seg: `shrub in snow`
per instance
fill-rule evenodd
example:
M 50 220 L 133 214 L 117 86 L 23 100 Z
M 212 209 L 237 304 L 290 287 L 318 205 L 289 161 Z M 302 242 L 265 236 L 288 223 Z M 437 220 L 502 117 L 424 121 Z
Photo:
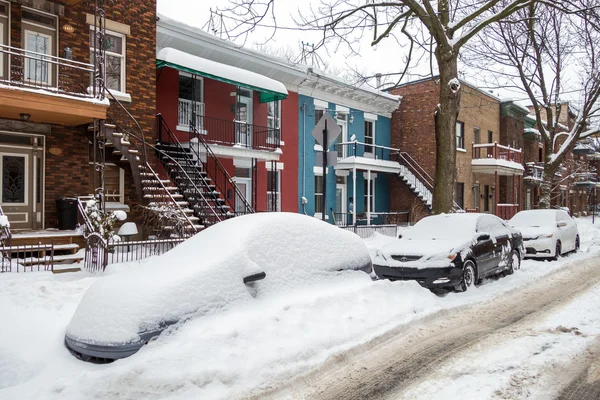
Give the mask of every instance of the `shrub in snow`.
M 86 230 L 85 234 L 88 235 L 95 232 L 104 238 L 107 242 L 115 237 L 114 226 L 117 220 L 123 221 L 127 216 L 125 212 L 119 210 L 112 212 L 108 212 L 101 210 L 95 200 L 89 200 L 86 204 L 85 212 L 92 226 L 92 231 Z

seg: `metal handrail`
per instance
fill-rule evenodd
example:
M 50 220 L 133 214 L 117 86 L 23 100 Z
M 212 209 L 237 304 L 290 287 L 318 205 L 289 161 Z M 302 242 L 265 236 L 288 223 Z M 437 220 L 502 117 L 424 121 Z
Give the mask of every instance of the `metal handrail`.
M 87 232 L 93 232 L 93 228 L 89 219 L 86 213 L 85 212 L 85 207 L 84 207 L 80 197 L 78 197 L 77 200 L 77 204 L 78 210 L 83 219 Z
M 162 188 L 171 201 L 171 202 L 188 223 L 188 224 L 194 232 L 198 232 L 198 231 L 193 223 L 177 202 L 173 197 L 160 178 L 153 169 L 148 161 L 146 148 L 148 145 L 145 140 L 144 132 L 138 122 L 112 93 L 106 86 L 104 88 L 113 99 L 122 111 L 124 111 L 135 124 L 141 134 L 141 138 L 132 132 L 127 131 L 128 135 L 141 143 L 144 160 L 143 162 L 158 183 Z M 110 119 L 117 125 L 119 124 L 112 118 Z M 181 166 L 177 163 L 182 170 Z
M 0 235 L 0 239 L 5 236 L 8 241 L 8 246 L 10 246 L 12 241 L 12 234 L 9 226 L 6 226 L 2 228 L 2 235 Z M 0 207 L 0 215 L 5 215 L 1 206 Z M 2 245 L 5 246 L 6 244 L 2 239 Z
M 183 173 L 189 182 L 194 186 L 194 190 L 195 194 L 199 195 L 204 203 L 218 220 L 217 222 L 223 221 L 215 210 L 210 203 L 206 198 L 203 193 L 197 186 L 194 181 L 180 163 L 173 158 L 166 152 L 151 145 L 147 145 L 162 155 L 177 166 L 179 170 Z M 176 136 L 171 132 L 169 128 L 165 123 L 165 127 L 167 128 L 170 135 L 175 141 L 179 149 L 182 149 L 183 147 Z M 187 159 L 186 162 L 187 166 L 192 166 Z M 203 178 L 202 182 L 206 185 L 209 185 Z M 165 122 L 161 117 L 159 121 Z
M 208 144 L 199 132 L 194 127 L 192 131 L 194 138 L 198 139 L 198 142 L 202 144 L 207 153 L 215 163 L 220 173 L 226 178 L 226 184 L 232 187 L 236 195 L 235 199 L 242 199 L 244 206 L 244 211 L 240 211 L 239 214 L 241 214 L 254 213 L 254 209 L 248 202 L 246 198 L 222 164 L 219 159 L 214 153 Z M 215 177 L 211 176 L 211 177 L 217 186 L 224 195 L 225 199 L 237 217 L 238 212 L 234 204 L 231 203 L 227 197 L 227 191 L 223 191 Z M 198 151 L 196 155 L 203 165 L 206 172 L 209 173 L 209 169 L 201 159 Z M 193 151 L 193 146 L 189 146 Z
M 10 85 L 15 85 L 30 88 L 42 88 L 53 92 L 62 93 L 87 98 L 96 98 L 95 93 L 90 94 L 84 88 L 79 92 L 68 90 L 60 86 L 66 82 L 59 80 L 66 77 L 67 81 L 77 86 L 81 86 L 79 81 L 74 80 L 78 77 L 70 74 L 61 73 L 61 68 L 66 68 L 77 71 L 81 74 L 81 79 L 89 79 L 89 74 L 95 73 L 95 68 L 93 64 L 68 59 L 52 55 L 45 54 L 32 51 L 7 45 L 0 44 L 0 58 L 4 55 L 11 56 L 12 61 L 10 70 L 7 77 L 0 79 L 0 81 Z M 29 60 L 34 63 L 39 63 L 48 67 L 46 71 L 46 79 L 34 77 L 26 77 L 26 71 L 25 60 Z M 56 67 L 56 71 L 51 70 L 50 65 Z M 20 77 L 20 79 L 12 79 L 15 77 Z

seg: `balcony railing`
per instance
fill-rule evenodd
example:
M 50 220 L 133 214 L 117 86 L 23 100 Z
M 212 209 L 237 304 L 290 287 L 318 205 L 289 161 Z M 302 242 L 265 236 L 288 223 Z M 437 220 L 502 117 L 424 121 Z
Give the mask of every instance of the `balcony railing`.
M 520 164 L 522 163 L 522 151 L 519 149 L 515 149 L 508 146 L 500 145 L 496 143 L 492 143 L 488 144 L 472 144 L 472 159 L 487 159 L 504 160 L 514 162 Z
M 281 136 L 280 129 L 260 126 L 239 121 L 224 120 L 201 115 L 196 118 L 197 124 L 193 129 L 205 135 L 204 140 L 209 143 L 237 147 L 259 150 L 266 150 L 273 151 L 280 147 Z M 191 119 L 186 125 L 192 125 Z M 203 127 L 201 131 L 199 127 Z
M 338 159 L 349 157 L 362 157 L 390 161 L 393 153 L 398 150 L 383 146 L 354 141 L 352 142 L 347 142 L 335 143 L 335 147 L 338 154 Z
M 543 177 L 544 166 L 543 163 L 527 163 L 526 166 L 524 179 L 527 179 L 537 181 L 542 181 Z
M 199 131 L 203 131 L 203 127 L 202 125 L 203 121 L 202 117 L 205 113 L 205 107 L 204 103 L 200 102 L 193 101 L 185 99 L 179 98 L 178 113 L 178 126 L 189 127 L 191 121 L 194 117 L 195 121 L 194 127 Z
M 0 83 L 12 86 L 34 89 L 44 89 L 55 93 L 66 94 L 79 97 L 90 98 L 96 97 L 95 93 L 87 93 L 94 71 L 94 65 L 77 61 L 0 44 Z

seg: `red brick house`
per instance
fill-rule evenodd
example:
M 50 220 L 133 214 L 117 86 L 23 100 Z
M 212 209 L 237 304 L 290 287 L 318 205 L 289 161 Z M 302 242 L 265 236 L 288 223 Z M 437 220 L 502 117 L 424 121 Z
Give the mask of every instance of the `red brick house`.
M 57 226 L 56 199 L 62 196 L 81 196 L 93 194 L 96 188 L 100 187 L 103 175 L 107 207 L 134 211 L 132 206 L 140 202 L 139 182 L 135 182 L 130 162 L 137 157 L 134 144 L 123 153 L 119 153 L 129 142 L 114 144 L 114 137 L 99 128 L 115 130 L 113 123 L 138 123 L 144 134 L 151 138 L 155 129 L 155 67 L 156 1 L 130 2 L 79 0 L 0 0 L 0 203 L 14 230 L 38 230 Z M 97 127 L 96 143 L 102 143 L 106 164 L 102 175 L 94 166 L 94 123 Z M 102 41 L 105 58 L 102 69 L 94 48 L 98 31 L 103 33 Z M 95 86 L 93 77 L 105 74 L 105 86 L 113 95 Z M 130 115 L 123 119 L 120 115 L 128 114 L 120 107 L 116 107 L 112 96 L 119 100 Z M 100 18 L 102 8 L 105 18 Z
M 522 160 L 522 120 L 527 111 L 515 105 L 505 104 L 499 98 L 461 80 L 461 107 L 457 122 L 456 144 L 457 150 L 456 165 L 451 167 L 457 170 L 455 189 L 455 209 L 493 213 L 504 218 L 509 218 L 521 208 L 521 194 L 523 169 Z M 401 156 L 408 169 L 421 180 L 425 187 L 432 191 L 436 162 L 434 114 L 438 103 L 439 93 L 438 82 L 435 77 L 404 84 L 391 89 L 389 93 L 403 96 L 401 107 L 393 114 L 392 125 L 391 146 L 401 150 Z M 394 180 L 391 187 L 391 208 L 396 209 L 414 208 L 422 196 L 416 185 L 400 180 Z

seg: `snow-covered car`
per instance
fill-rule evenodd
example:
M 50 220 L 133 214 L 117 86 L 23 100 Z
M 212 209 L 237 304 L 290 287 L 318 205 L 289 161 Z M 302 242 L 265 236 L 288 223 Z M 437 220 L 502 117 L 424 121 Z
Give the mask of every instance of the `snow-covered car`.
M 217 313 L 236 307 L 250 307 L 256 299 L 284 295 L 294 290 L 338 278 L 341 274 L 372 273 L 371 259 L 365 244 L 357 235 L 308 216 L 290 213 L 258 213 L 223 221 L 199 233 L 168 252 L 128 270 L 103 277 L 91 286 L 82 298 L 66 330 L 65 343 L 73 355 L 84 360 L 112 360 L 127 357 L 135 353 L 150 340 L 172 325 L 182 323 L 189 319 Z
M 555 259 L 566 252 L 579 250 L 580 244 L 580 239 L 577 225 L 567 212 L 561 209 L 552 209 L 540 210 L 528 210 L 519 212 L 508 222 L 512 227 L 521 230 L 526 251 L 525 258 L 547 258 L 551 257 Z
M 432 289 L 455 289 L 463 291 L 483 278 L 505 271 L 510 274 L 519 268 L 524 250 L 520 232 L 510 227 L 499 218 L 490 214 L 468 213 L 433 215 L 422 219 L 407 231 L 406 235 L 398 240 L 385 246 L 377 252 L 374 262 L 374 272 L 380 278 L 392 280 L 414 280 L 423 286 Z

